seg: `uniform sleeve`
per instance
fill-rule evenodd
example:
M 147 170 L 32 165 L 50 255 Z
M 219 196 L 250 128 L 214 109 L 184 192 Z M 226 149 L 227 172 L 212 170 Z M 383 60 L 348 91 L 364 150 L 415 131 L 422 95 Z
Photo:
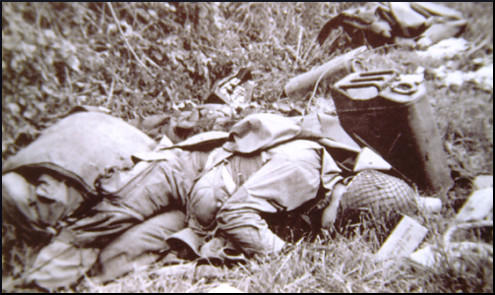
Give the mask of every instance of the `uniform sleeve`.
M 323 177 L 328 184 L 339 180 L 339 170 L 330 171 L 327 163 L 323 162 L 328 155 L 323 155 L 323 150 L 313 143 L 301 140 L 294 141 L 269 151 L 269 160 L 256 172 L 223 204 L 217 216 L 218 227 L 222 234 L 232 241 L 244 252 L 249 255 L 260 253 L 264 254 L 279 251 L 285 243 L 270 230 L 265 220 L 261 217 L 260 213 L 274 213 L 294 210 L 306 202 L 315 198 L 320 187 Z M 321 168 L 325 168 L 324 173 Z
M 122 176 L 123 184 L 117 192 L 102 201 L 93 208 L 89 216 L 77 221 L 69 228 L 75 237 L 77 244 L 83 246 L 92 245 L 104 245 L 111 238 L 132 226 L 145 220 L 165 210 L 172 209 L 183 209 L 185 205 L 185 198 L 199 170 L 204 163 L 203 156 L 193 153 L 177 151 L 169 159 L 150 163 L 146 162 L 141 162 L 133 168 L 137 170 L 130 176 Z

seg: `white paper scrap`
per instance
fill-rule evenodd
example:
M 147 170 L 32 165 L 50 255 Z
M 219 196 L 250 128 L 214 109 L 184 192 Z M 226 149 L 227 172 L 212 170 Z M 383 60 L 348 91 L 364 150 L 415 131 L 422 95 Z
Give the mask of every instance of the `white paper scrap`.
M 419 245 L 427 234 L 428 230 L 418 222 L 409 216 L 403 216 L 401 220 L 389 236 L 375 255 L 377 260 L 384 260 L 388 258 L 401 257 L 410 255 Z
M 493 207 L 493 187 L 489 187 L 484 189 L 478 190 L 472 193 L 471 195 L 460 210 L 456 216 L 456 220 L 460 221 L 481 220 L 489 214 Z

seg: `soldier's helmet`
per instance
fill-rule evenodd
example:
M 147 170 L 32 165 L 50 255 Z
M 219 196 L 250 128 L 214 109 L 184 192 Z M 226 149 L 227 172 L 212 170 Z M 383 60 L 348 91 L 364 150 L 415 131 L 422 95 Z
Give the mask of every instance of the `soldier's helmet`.
M 403 180 L 393 176 L 375 170 L 367 169 L 356 174 L 347 185 L 347 189 L 341 200 L 340 206 L 340 216 L 344 219 L 354 219 L 359 215 L 366 215 L 367 221 L 389 227 L 394 225 L 402 215 L 415 215 L 418 211 L 417 199 L 418 195 L 416 191 Z

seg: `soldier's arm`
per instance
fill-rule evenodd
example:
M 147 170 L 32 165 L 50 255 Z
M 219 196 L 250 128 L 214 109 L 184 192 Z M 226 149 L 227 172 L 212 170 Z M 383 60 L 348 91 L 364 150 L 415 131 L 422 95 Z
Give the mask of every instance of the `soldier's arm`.
M 275 213 L 290 211 L 315 198 L 323 181 L 334 184 L 341 178 L 338 170 L 331 171 L 322 159 L 322 150 L 310 143 L 302 141 L 294 141 L 273 152 L 271 158 L 240 187 L 232 195 L 222 206 L 217 215 L 217 225 L 221 233 L 235 244 L 240 250 L 249 255 L 258 253 L 262 254 L 279 251 L 285 243 L 269 229 L 267 222 L 262 218 L 261 213 Z

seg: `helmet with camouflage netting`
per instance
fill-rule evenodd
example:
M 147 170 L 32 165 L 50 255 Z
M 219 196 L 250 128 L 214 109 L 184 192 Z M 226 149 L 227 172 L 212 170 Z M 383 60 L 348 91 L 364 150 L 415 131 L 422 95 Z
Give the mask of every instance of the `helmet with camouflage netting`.
M 403 215 L 416 215 L 418 211 L 417 200 L 418 194 L 413 188 L 404 181 L 396 177 L 375 170 L 367 169 L 356 174 L 347 185 L 347 188 L 341 199 L 339 213 L 340 225 L 359 222 L 378 227 L 384 230 L 390 230 Z

